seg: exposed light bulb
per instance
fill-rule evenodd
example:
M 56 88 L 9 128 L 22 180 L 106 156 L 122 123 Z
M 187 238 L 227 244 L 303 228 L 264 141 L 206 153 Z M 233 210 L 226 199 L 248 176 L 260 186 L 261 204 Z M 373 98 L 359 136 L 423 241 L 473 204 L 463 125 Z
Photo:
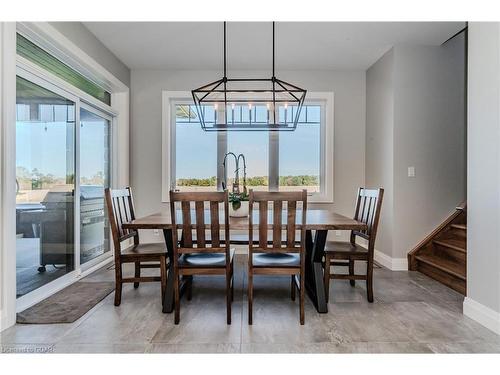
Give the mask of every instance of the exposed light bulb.
M 252 108 L 252 103 L 248 103 L 248 107 L 250 111 Z
M 289 103 L 285 102 L 284 107 L 286 110 L 288 108 L 288 104 Z
M 231 105 L 232 110 L 236 109 L 235 108 L 235 104 L 233 102 Z
M 216 103 L 214 103 L 214 107 L 213 105 L 215 111 L 217 111 L 218 107 L 218 104 Z

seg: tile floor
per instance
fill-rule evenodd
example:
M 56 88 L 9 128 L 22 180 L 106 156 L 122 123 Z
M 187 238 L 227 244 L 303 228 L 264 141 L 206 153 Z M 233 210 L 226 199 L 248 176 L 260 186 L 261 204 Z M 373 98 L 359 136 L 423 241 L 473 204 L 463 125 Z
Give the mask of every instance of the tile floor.
M 173 325 L 173 315 L 161 313 L 160 289 L 158 284 L 142 284 L 137 290 L 130 285 L 125 285 L 120 308 L 113 306 L 113 293 L 73 324 L 45 325 L 16 325 L 0 334 L 0 352 L 121 353 L 332 353 L 500 353 L 500 337 L 462 314 L 463 296 L 419 273 L 411 272 L 393 272 L 380 267 L 375 270 L 375 303 L 366 302 L 364 282 L 359 282 L 352 288 L 347 281 L 331 281 L 329 314 L 318 314 L 310 301 L 306 297 L 306 324 L 299 326 L 298 302 L 292 302 L 289 296 L 289 277 L 256 277 L 254 297 L 254 325 L 248 326 L 247 318 L 245 255 L 236 255 L 235 299 L 233 304 L 232 325 L 226 326 L 225 319 L 224 279 L 217 277 L 199 277 L 195 279 L 192 301 L 181 299 L 181 320 L 179 325 Z M 87 281 L 113 280 L 113 270 L 104 268 L 87 277 Z

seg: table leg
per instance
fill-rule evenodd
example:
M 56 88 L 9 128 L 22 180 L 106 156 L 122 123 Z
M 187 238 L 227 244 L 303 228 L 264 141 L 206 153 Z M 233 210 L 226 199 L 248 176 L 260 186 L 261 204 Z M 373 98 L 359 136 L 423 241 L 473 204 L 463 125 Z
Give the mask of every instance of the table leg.
M 172 313 L 174 309 L 174 273 L 173 266 L 174 268 L 173 259 L 173 246 L 172 229 L 164 229 L 163 232 L 167 250 L 169 260 L 169 264 L 167 278 L 167 283 L 164 298 L 162 309 L 162 313 Z M 189 282 L 192 282 L 192 277 L 186 277 L 188 278 L 183 278 L 180 284 L 180 297 L 184 294 Z
M 309 229 L 306 233 L 306 274 L 305 285 L 309 296 L 319 313 L 327 313 L 328 311 L 325 294 L 325 288 L 323 278 L 323 271 L 322 260 L 324 255 L 324 251 L 328 230 L 316 230 L 313 242 L 312 233 Z
M 173 311 L 174 303 L 174 282 L 173 259 L 173 248 L 172 229 L 164 229 L 163 232 L 167 250 L 169 260 L 169 264 L 167 276 L 167 283 L 164 298 L 162 311 L 165 313 L 170 313 Z

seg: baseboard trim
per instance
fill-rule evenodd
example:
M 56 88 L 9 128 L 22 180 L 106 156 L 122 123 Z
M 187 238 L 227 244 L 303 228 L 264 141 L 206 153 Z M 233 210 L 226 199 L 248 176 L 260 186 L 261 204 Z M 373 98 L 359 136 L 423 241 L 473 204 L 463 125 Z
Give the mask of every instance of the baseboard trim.
M 488 307 L 466 296 L 463 303 L 463 314 L 474 320 L 485 327 L 496 333 L 500 335 L 500 313 L 495 311 Z
M 8 316 L 5 312 L 5 310 L 0 310 L 0 332 L 1 332 L 14 325 L 15 323 L 15 319 L 8 319 Z
M 408 263 L 406 258 L 393 258 L 382 252 L 378 250 L 374 250 L 374 260 L 381 265 L 393 271 L 408 271 Z

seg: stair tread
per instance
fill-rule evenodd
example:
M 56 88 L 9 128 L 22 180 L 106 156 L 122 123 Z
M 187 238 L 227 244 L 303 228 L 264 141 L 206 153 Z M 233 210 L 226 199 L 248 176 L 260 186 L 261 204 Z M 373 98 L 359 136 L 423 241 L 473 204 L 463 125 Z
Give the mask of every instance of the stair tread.
M 458 229 L 467 230 L 467 226 L 464 224 L 452 224 L 451 227 L 454 228 Z
M 449 239 L 439 239 L 433 240 L 433 243 L 439 245 L 450 248 L 457 251 L 464 253 L 466 253 L 466 242 L 463 240 L 451 238 L 447 238 Z
M 460 279 L 465 281 L 466 277 L 466 273 L 465 264 L 462 264 L 455 261 L 432 254 L 422 254 L 416 256 L 416 260 L 425 263 L 450 274 Z

